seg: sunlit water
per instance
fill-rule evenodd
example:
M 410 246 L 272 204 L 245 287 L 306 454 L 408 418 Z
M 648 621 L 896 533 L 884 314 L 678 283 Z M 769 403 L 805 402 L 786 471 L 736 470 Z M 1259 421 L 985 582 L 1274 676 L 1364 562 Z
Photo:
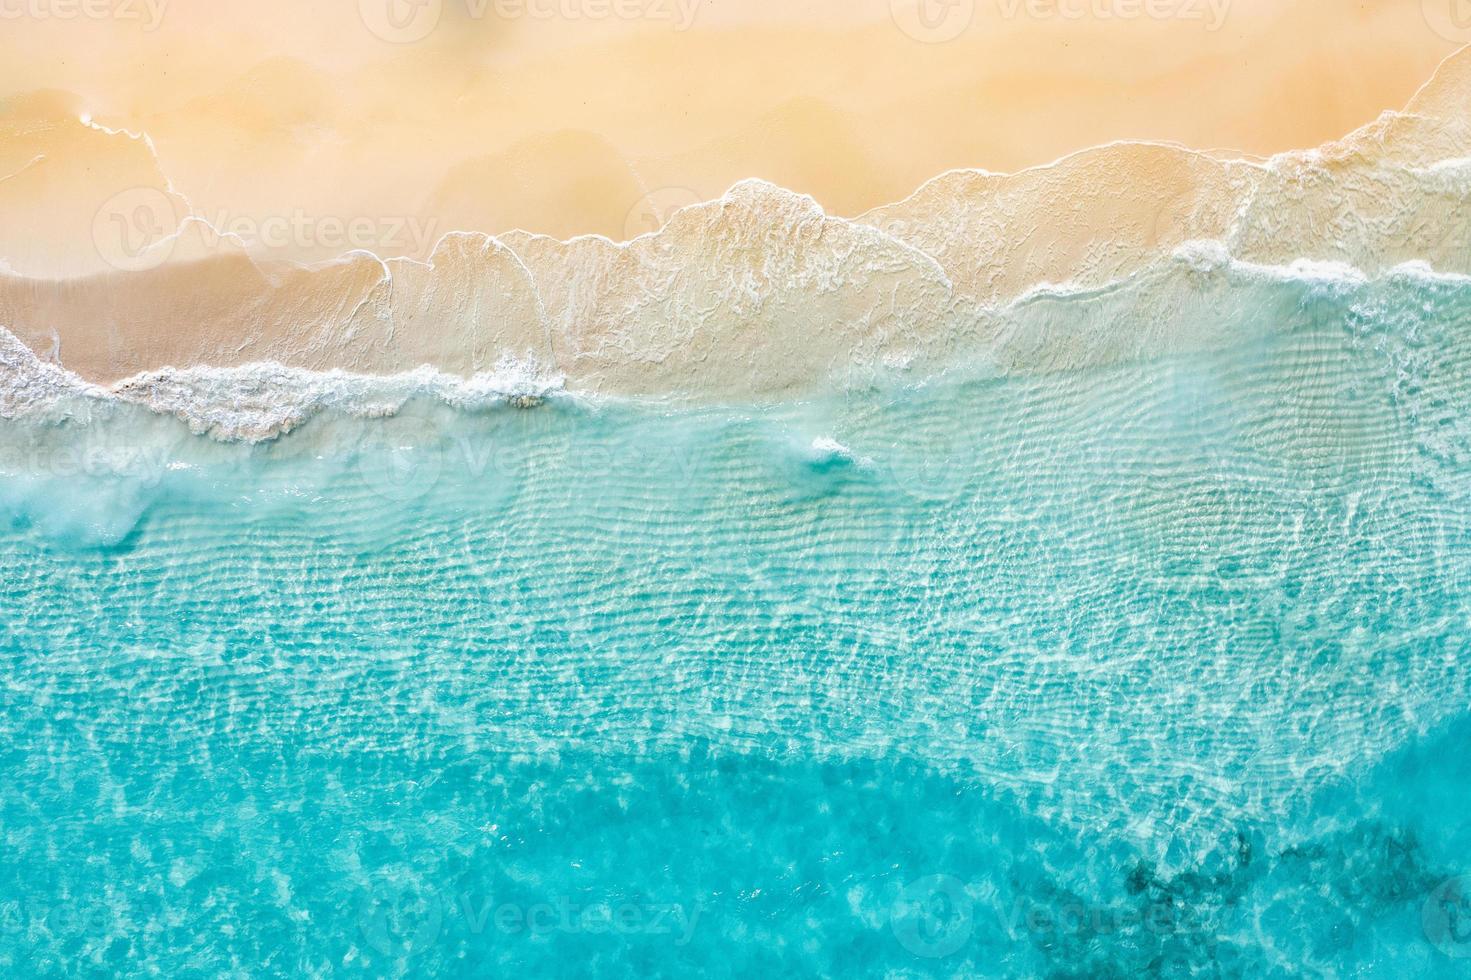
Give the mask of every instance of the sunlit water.
M 389 421 L 326 417 L 263 447 L 212 446 L 170 421 L 121 411 L 91 426 L 7 427 L 0 712 L 0 963 L 7 975 L 320 976 L 1461 976 L 1471 967 L 1471 915 L 1458 876 L 1471 870 L 1471 662 L 1467 656 L 1471 571 L 1471 335 L 1464 287 L 1402 283 L 1303 293 L 1297 311 L 1220 351 L 1062 375 L 942 383 L 757 406 L 549 403 L 468 414 L 417 402 Z

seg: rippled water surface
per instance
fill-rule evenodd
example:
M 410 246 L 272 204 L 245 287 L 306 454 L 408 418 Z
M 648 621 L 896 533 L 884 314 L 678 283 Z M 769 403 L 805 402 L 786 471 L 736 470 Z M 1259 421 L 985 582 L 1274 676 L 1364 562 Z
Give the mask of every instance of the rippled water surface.
M 141 413 L 35 432 L 6 429 L 0 685 L 0 963 L 9 975 L 326 976 L 692 975 L 1015 976 L 1460 976 L 1471 966 L 1468 860 L 1471 514 L 1467 296 L 1462 286 L 1402 281 L 1354 288 L 1314 288 L 1222 349 L 1066 374 L 969 380 L 776 404 L 695 408 L 565 401 L 467 414 L 415 402 L 391 420 L 319 419 L 272 444 L 221 448 Z

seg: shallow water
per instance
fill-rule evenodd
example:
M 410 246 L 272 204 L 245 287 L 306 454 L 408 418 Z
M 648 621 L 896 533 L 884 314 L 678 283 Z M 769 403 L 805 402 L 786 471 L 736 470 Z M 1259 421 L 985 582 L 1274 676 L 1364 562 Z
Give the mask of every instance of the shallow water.
M 424 400 L 385 420 L 322 416 L 271 444 L 221 446 L 135 408 L 39 430 L 7 422 L 0 730 L 0 962 L 13 975 L 527 975 L 1262 976 L 1458 976 L 1471 960 L 1471 909 L 1456 890 L 1467 865 L 1471 442 L 1467 284 L 1402 278 L 1373 284 L 1304 283 L 1217 348 L 1079 372 L 947 381 L 752 406 L 551 400 L 537 408 L 464 412 Z

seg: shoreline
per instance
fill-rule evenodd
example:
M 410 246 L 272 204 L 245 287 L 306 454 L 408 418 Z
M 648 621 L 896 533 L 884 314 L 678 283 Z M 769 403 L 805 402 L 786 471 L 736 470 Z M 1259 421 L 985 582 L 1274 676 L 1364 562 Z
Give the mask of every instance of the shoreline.
M 1471 273 L 1471 46 L 1445 59 L 1401 107 L 1321 146 L 1258 159 L 1158 142 L 1114 141 L 1009 174 L 959 168 L 932 177 L 895 202 L 844 219 L 811 197 L 764 180 L 743 180 L 713 201 L 671 200 L 661 227 L 621 242 L 591 234 L 564 240 L 525 232 L 429 234 L 434 228 L 403 222 L 433 253 L 419 259 L 356 249 L 329 260 L 290 261 L 250 246 L 249 235 L 187 216 L 170 234 L 130 238 L 137 227 L 167 229 L 183 198 L 171 185 L 134 187 L 93 218 L 90 230 L 106 271 L 51 279 L 0 270 L 0 324 L 38 360 L 102 388 L 168 386 L 170 371 L 277 365 L 284 371 L 399 377 L 424 367 L 462 378 L 500 374 L 520 364 L 567 379 L 570 391 L 640 398 L 698 393 L 713 399 L 800 392 L 846 371 L 860 382 L 875 371 L 922 376 L 978 352 L 1024 372 L 1029 362 L 1016 348 L 1016 304 L 1029 294 L 1082 293 L 1132 282 L 1151 269 L 1165 277 L 1214 275 L 1231 264 L 1284 270 L 1301 260 L 1349 267 L 1371 278 L 1416 260 L 1442 273 Z M 135 170 L 157 169 L 151 139 L 86 120 L 72 124 L 84 143 L 141 153 Z M 1027 356 L 1037 363 L 1085 364 L 1112 357 L 1119 337 L 1077 339 Z M 1131 300 L 1141 312 L 1176 303 L 1163 279 Z M 1219 254 L 1198 251 L 1181 264 L 1180 249 L 1201 240 L 1218 243 Z M 7 359 L 10 386 L 32 369 Z M 57 109 L 43 99 L 31 107 L 38 119 Z

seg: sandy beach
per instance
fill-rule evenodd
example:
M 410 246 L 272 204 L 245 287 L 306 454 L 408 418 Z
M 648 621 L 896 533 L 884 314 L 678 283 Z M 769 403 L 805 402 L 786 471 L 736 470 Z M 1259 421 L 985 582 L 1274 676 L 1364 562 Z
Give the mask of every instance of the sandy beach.
M 13 0 L 0 49 L 0 209 L 11 218 L 0 231 L 0 262 L 28 276 L 65 277 L 110 269 L 93 241 L 95 212 L 121 192 L 140 187 L 174 191 L 173 205 L 282 258 L 321 260 L 353 247 L 422 258 L 443 232 L 525 230 L 561 238 L 593 232 L 619 240 L 649 230 L 678 205 L 716 198 L 738 180 L 754 176 L 814 197 L 829 213 L 849 216 L 901 199 L 930 177 L 956 167 L 1011 172 L 1113 140 L 1148 139 L 1261 155 L 1319 145 L 1402 105 L 1458 41 L 1418 3 L 1343 3 L 1330 0 L 910 0 L 727 3 L 710 0 L 516 0 L 369 0 L 317 9 L 278 0 L 252 5 L 249 15 L 200 0 Z M 161 210 L 128 232 L 149 236 Z
M 425 363 L 460 374 L 490 370 L 503 355 L 578 366 L 600 390 L 661 391 L 670 377 L 712 385 L 731 371 L 779 387 L 802 377 L 776 368 L 816 356 L 824 365 L 902 315 L 948 330 L 959 304 L 1001 303 L 1040 282 L 1102 284 L 1189 238 L 1220 238 L 1253 195 L 1256 226 L 1238 233 L 1241 256 L 1268 263 L 1308 256 L 1378 266 L 1396 258 L 1368 233 L 1323 252 L 1313 208 L 1373 208 L 1386 192 L 1373 174 L 1330 187 L 1331 199 L 1297 195 L 1302 178 L 1259 167 L 1266 156 L 1334 141 L 1407 103 L 1465 37 L 1434 5 L 1240 0 L 993 0 L 726 4 L 693 0 L 371 0 L 322 11 L 273 0 L 244 13 L 196 1 L 24 0 L 0 44 L 0 323 L 39 355 L 92 382 L 110 383 L 158 368 L 274 361 L 308 370 L 406 371 Z M 1464 154 L 1461 65 L 1418 131 L 1366 132 L 1365 152 L 1440 142 L 1417 166 Z M 756 314 L 730 305 L 746 265 L 804 227 L 821 228 L 824 252 L 797 255 Z M 813 288 L 854 253 L 888 271 L 854 276 L 809 331 Z M 678 209 L 719 198 L 748 177 L 765 181 L 631 251 L 611 245 L 660 229 Z M 1396 200 L 1405 214 L 1445 208 L 1416 184 Z M 744 333 L 709 332 L 716 307 Z M 1405 239 L 1401 252 L 1434 256 L 1434 245 Z M 1170 146 L 1111 146 L 1139 139 Z

